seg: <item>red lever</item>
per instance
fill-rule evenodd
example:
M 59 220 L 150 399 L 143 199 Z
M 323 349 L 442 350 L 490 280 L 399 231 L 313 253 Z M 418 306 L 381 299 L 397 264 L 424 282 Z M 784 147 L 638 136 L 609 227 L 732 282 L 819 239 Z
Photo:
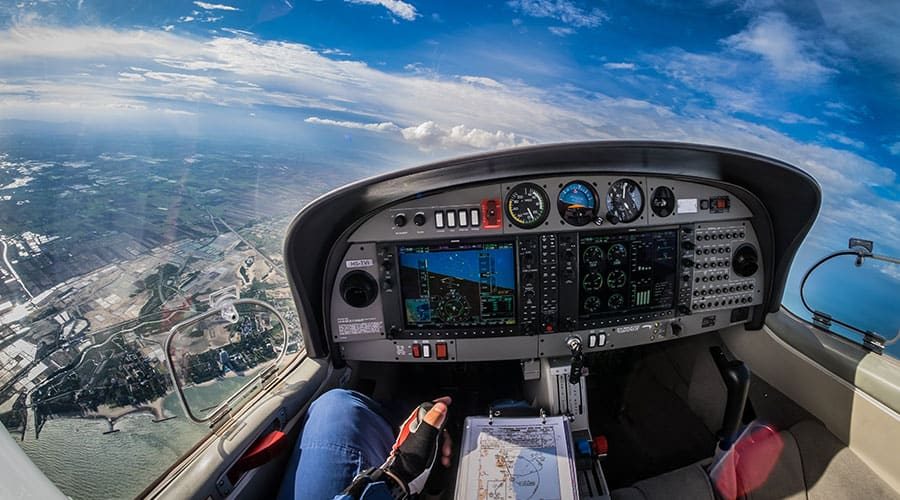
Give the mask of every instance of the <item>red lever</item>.
M 244 473 L 256 468 L 278 457 L 281 453 L 287 447 L 288 441 L 285 433 L 279 430 L 274 430 L 256 440 L 228 472 L 228 477 L 232 484 L 236 483 Z

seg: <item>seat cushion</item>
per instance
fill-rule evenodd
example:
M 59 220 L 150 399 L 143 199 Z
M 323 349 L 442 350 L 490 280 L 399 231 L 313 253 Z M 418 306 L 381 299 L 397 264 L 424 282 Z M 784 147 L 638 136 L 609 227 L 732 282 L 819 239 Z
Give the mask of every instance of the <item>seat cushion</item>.
M 797 424 L 789 430 L 796 440 L 802 462 L 803 475 L 809 500 L 843 499 L 900 499 L 900 493 L 895 491 L 857 456 L 822 425 L 814 421 L 805 421 Z
M 640 481 L 628 488 L 623 488 L 611 492 L 611 497 L 616 500 L 660 499 L 683 500 L 715 500 L 706 470 L 699 464 L 694 464 L 654 477 Z
M 863 463 L 858 457 L 819 422 L 808 420 L 797 424 L 787 430 L 771 434 L 770 438 L 758 440 L 741 450 L 737 465 L 738 489 L 742 498 L 756 500 L 768 499 L 813 500 L 868 499 L 900 499 L 900 495 Z M 613 491 L 610 496 L 616 500 L 672 499 L 714 499 L 715 495 L 705 468 L 699 463 L 641 481 L 629 487 Z

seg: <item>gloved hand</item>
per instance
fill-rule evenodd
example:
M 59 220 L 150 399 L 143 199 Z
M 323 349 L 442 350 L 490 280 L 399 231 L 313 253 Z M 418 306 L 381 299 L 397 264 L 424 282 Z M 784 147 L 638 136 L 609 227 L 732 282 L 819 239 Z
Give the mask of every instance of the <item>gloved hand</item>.
M 386 462 L 381 468 L 405 489 L 407 495 L 417 494 L 423 490 L 434 465 L 440 454 L 442 464 L 446 467 L 450 466 L 451 445 L 449 436 L 445 436 L 443 446 L 440 446 L 441 435 L 445 433 L 444 426 L 449 405 L 451 401 L 451 397 L 442 397 L 430 403 L 423 403 L 414 410 L 401 427 L 398 437 Z

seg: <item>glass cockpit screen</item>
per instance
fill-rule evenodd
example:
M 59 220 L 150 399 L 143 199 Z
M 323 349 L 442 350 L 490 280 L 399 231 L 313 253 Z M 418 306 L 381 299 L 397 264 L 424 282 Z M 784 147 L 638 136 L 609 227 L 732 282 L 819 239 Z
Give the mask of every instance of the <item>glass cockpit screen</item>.
M 443 328 L 512 325 L 516 324 L 515 289 L 515 248 L 512 242 L 455 245 L 404 246 L 399 248 L 401 292 L 406 328 Z
M 579 248 L 580 268 L 579 313 L 583 319 L 589 319 L 667 309 L 674 307 L 676 283 L 677 230 L 665 230 L 649 232 L 596 235 L 581 235 Z

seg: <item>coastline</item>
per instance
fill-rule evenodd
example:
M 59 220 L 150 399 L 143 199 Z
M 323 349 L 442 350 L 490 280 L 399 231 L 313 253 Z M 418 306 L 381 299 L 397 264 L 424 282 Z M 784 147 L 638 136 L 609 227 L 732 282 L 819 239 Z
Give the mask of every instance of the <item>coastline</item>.
M 163 405 L 165 397 L 161 397 L 149 402 L 137 406 L 119 407 L 113 407 L 106 405 L 102 405 L 95 411 L 85 413 L 84 418 L 101 418 L 107 420 L 112 431 L 115 423 L 125 416 L 140 413 L 148 413 L 152 415 L 154 421 L 159 421 L 167 418 Z

